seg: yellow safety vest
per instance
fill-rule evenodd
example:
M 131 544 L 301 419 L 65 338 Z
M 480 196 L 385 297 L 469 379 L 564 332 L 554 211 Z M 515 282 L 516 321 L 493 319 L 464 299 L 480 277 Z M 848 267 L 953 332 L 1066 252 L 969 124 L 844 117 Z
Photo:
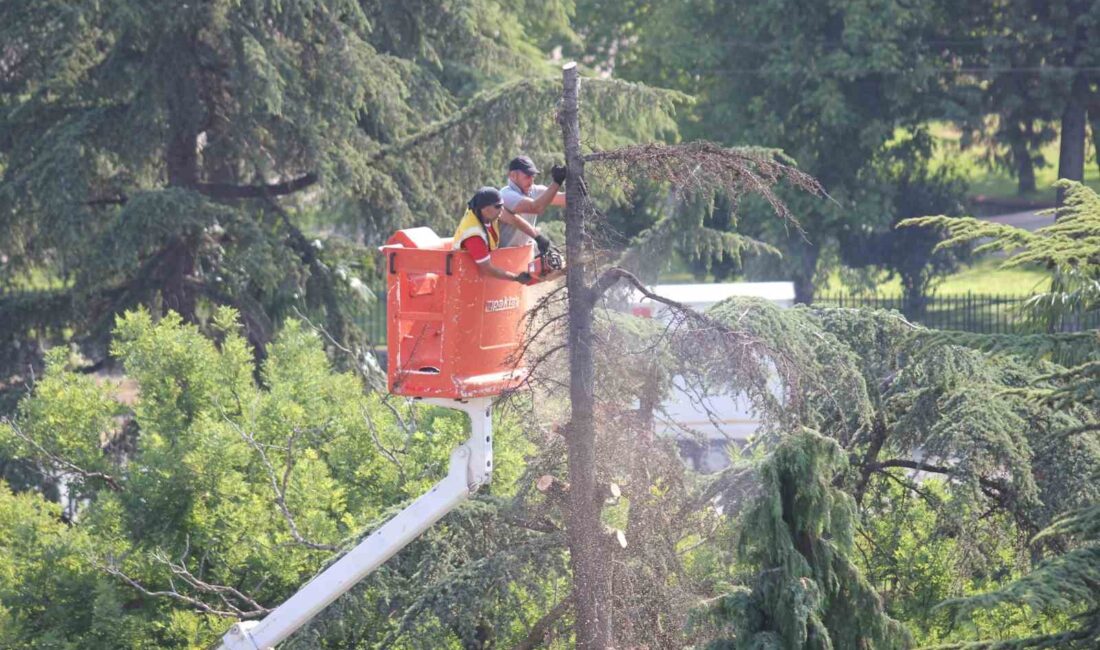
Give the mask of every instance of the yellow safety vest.
M 475 236 L 479 237 L 485 241 L 490 251 L 495 250 L 499 247 L 499 232 L 495 221 L 493 231 L 484 226 L 472 209 L 467 208 L 454 234 L 453 249 L 458 250 L 465 239 Z

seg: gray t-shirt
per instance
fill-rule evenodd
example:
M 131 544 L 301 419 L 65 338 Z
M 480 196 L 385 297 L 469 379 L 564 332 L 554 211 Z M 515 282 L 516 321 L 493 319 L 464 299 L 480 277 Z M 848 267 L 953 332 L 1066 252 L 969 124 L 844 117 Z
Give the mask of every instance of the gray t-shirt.
M 500 189 L 503 205 L 514 214 L 515 208 L 523 198 L 537 199 L 548 187 L 544 185 L 532 185 L 530 192 L 525 195 L 515 183 L 509 180 L 508 184 Z M 513 247 L 527 244 L 532 241 L 526 234 L 513 226 L 501 223 L 500 238 L 500 247 Z M 525 220 L 534 227 L 539 215 L 532 213 L 515 213 Z

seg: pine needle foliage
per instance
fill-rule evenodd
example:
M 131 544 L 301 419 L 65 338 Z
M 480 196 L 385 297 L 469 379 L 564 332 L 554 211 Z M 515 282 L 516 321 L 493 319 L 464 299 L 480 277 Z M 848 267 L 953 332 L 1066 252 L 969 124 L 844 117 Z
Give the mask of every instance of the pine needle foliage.
M 938 245 L 943 248 L 986 238 L 991 240 L 976 247 L 975 252 L 1003 251 L 1009 254 L 1004 262 L 1004 266 L 1039 265 L 1049 268 L 1084 268 L 1100 266 L 1100 197 L 1094 191 L 1078 182 L 1062 180 L 1055 185 L 1065 191 L 1065 201 L 1063 206 L 1052 211 L 1056 217 L 1055 223 L 1032 232 L 1018 228 L 972 218 L 926 217 L 908 220 L 898 225 L 902 227 L 942 227 L 950 236 Z
M 758 300 L 732 299 L 713 307 L 710 316 L 768 344 L 763 351 L 773 359 L 772 392 L 781 387 L 778 397 L 758 397 L 737 377 L 742 365 L 710 366 L 709 385 L 752 398 L 766 424 L 761 439 L 781 444 L 792 426 L 811 427 L 840 444 L 850 460 L 847 470 L 838 470 L 837 484 L 858 499 L 864 517 L 874 517 L 878 508 L 890 508 L 884 489 L 899 483 L 916 498 L 925 499 L 936 514 L 935 533 L 956 539 L 950 561 L 957 576 L 977 576 L 1004 569 L 1003 561 L 988 555 L 975 541 L 990 538 L 1007 539 L 1021 558 L 1059 553 L 1066 541 L 1055 535 L 1041 535 L 1029 549 L 1026 541 L 1068 511 L 1094 503 L 1100 497 L 1093 468 L 1100 462 L 1100 438 L 1096 434 L 1096 412 L 1086 399 L 1091 365 L 1069 369 L 1034 356 L 992 355 L 945 341 L 929 344 L 938 336 L 892 312 L 845 309 L 780 309 Z M 914 476 L 943 476 L 945 496 L 933 499 Z M 797 368 L 796 382 L 786 377 L 783 368 Z
M 1100 641 L 1100 618 L 1097 614 L 1100 577 L 1100 505 L 1094 504 L 1071 513 L 1056 521 L 1033 540 L 1039 542 L 1047 538 L 1061 538 L 1070 540 L 1072 548 L 1040 565 L 1031 572 L 1000 590 L 967 598 L 946 601 L 943 605 L 960 616 L 968 616 L 979 610 L 988 610 L 1007 603 L 1029 607 L 1033 611 L 1067 613 L 1073 623 L 1072 628 L 1059 632 L 1009 640 L 939 646 L 940 650 L 957 649 L 978 650 L 1017 650 L 1037 648 L 1063 648 L 1067 650 L 1095 648 Z M 1100 479 L 1100 475 L 1094 474 L 1094 479 Z
M 555 133 L 554 111 L 561 96 L 560 78 L 538 76 L 510 81 L 478 93 L 455 112 L 404 139 L 385 145 L 373 158 L 379 172 L 385 175 L 351 205 L 356 211 L 355 221 L 371 232 L 388 235 L 390 229 L 414 224 L 428 225 L 443 233 L 453 228 L 456 206 L 464 205 L 473 187 L 502 184 L 505 164 L 520 148 L 537 160 L 560 159 L 560 134 Z M 582 118 L 591 129 L 584 145 L 598 151 L 646 139 L 672 137 L 676 127 L 672 118 L 678 106 L 690 100 L 681 94 L 613 79 L 584 79 L 585 101 L 581 104 Z
M 881 599 L 851 559 L 857 514 L 853 497 L 834 485 L 832 479 L 848 463 L 842 448 L 833 440 L 807 430 L 785 437 L 760 466 L 761 494 L 739 520 L 739 555 L 756 576 L 750 587 L 736 590 L 720 598 L 711 614 L 732 628 L 729 637 L 706 646 L 713 650 L 771 649 L 782 650 L 860 648 L 908 648 L 912 644 L 904 627 L 885 613 Z
M 1007 603 L 1027 606 L 1034 612 L 1057 612 L 1069 615 L 1071 623 L 1063 631 L 1002 641 L 946 646 L 953 648 L 1093 648 L 1100 640 L 1100 518 L 1096 488 L 1100 480 L 1094 460 L 1075 469 L 1092 485 L 1091 494 L 1086 492 L 1053 512 L 1060 513 L 1031 540 L 1032 546 L 1054 545 L 1058 553 L 1015 582 L 990 593 L 948 601 L 945 605 L 964 620 L 975 612 Z M 1096 289 L 1100 274 L 1100 196 L 1081 184 L 1063 180 L 1057 185 L 1065 191 L 1065 204 L 1056 211 L 1056 223 L 1031 233 L 968 219 L 956 224 L 937 217 L 920 218 L 905 225 L 946 227 L 950 236 L 943 246 L 988 237 L 992 238 L 978 249 L 1008 251 L 1005 265 L 1040 264 L 1052 271 L 1051 290 L 1031 300 L 1032 317 L 1047 328 L 1065 317 L 1100 309 L 1100 293 Z M 1036 376 L 1023 378 L 1008 397 L 1032 403 L 1036 414 L 1044 409 L 1054 409 L 1056 427 L 1047 445 L 1067 450 L 1094 449 L 1100 442 L 1100 370 L 1096 342 L 1100 333 L 1093 331 L 1074 336 L 1053 334 L 1001 339 L 977 336 L 964 339 L 953 336 L 949 339 L 994 353 L 1018 356 L 1046 356 L 1069 363 L 1070 367 L 1049 367 Z M 943 336 L 925 343 L 936 350 L 945 349 Z
M 474 187 L 503 184 L 505 161 L 523 151 L 547 165 L 561 148 L 553 138 L 557 86 L 536 40 L 573 36 L 567 24 L 570 2 L 541 3 L 536 12 L 495 0 L 396 3 L 372 1 L 206 2 L 168 7 L 127 0 L 71 5 L 40 1 L 5 3 L 0 12 L 0 242 L 0 286 L 20 286 L 30 274 L 49 277 L 49 292 L 0 299 L 0 316 L 6 353 L 0 361 L 41 363 L 35 340 L 55 344 L 71 336 L 94 362 L 102 361 L 113 316 L 138 305 L 159 313 L 174 310 L 190 322 L 207 322 L 217 305 L 231 305 L 241 314 L 251 343 L 262 353 L 281 321 L 304 315 L 325 328 L 333 340 L 352 350 L 347 366 L 367 371 L 364 334 L 357 325 L 374 306 L 365 285 L 376 270 L 373 249 L 398 226 L 430 225 L 446 233 Z M 593 79 L 585 108 L 600 128 L 591 145 L 610 146 L 674 133 L 673 111 L 685 96 L 611 80 Z M 325 232 L 314 237 L 305 230 L 307 222 Z M 16 371 L 5 362 L 4 379 Z
M 825 191 L 815 179 L 801 171 L 781 151 L 756 147 L 723 147 L 708 141 L 694 141 L 689 143 L 670 145 L 651 143 L 589 153 L 585 158 L 600 180 L 628 194 L 636 190 L 639 183 L 649 181 L 668 189 L 671 198 L 659 212 L 657 220 L 629 242 L 616 264 L 649 277 L 653 269 L 646 261 L 665 256 L 675 249 L 694 259 L 706 260 L 727 258 L 739 265 L 745 253 L 779 255 L 774 247 L 732 231 L 721 230 L 705 226 L 703 216 L 711 211 L 720 196 L 754 196 L 773 211 L 792 231 L 801 232 L 800 227 L 778 194 L 782 187 L 822 197 Z

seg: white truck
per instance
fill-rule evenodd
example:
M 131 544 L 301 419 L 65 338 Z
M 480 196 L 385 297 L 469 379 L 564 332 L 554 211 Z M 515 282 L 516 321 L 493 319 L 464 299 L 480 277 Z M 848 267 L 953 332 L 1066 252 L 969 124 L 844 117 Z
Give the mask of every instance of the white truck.
M 743 444 L 756 431 L 760 422 L 745 398 L 726 394 L 695 396 L 685 389 L 682 380 L 674 379 L 673 395 L 663 404 L 665 413 L 658 416 L 658 433 L 677 438 L 685 461 L 697 472 L 715 472 L 729 465 L 728 445 Z M 652 292 L 701 312 L 730 297 L 757 297 L 786 308 L 794 305 L 794 285 L 790 282 L 735 282 L 729 283 L 656 285 L 649 288 Z M 665 305 L 650 300 L 636 291 L 631 299 L 630 310 L 636 316 L 667 320 L 671 314 Z

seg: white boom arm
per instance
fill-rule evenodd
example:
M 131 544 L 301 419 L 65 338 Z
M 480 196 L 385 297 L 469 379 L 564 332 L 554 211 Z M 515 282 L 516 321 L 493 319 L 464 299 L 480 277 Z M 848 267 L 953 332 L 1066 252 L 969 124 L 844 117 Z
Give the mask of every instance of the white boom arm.
M 325 607 L 411 542 L 491 479 L 492 449 L 491 398 L 477 398 L 463 402 L 439 399 L 425 399 L 427 403 L 465 411 L 471 419 L 472 433 L 465 443 L 452 452 L 447 476 L 386 523 L 367 537 L 362 542 L 261 620 L 239 622 L 224 636 L 218 650 L 269 650 L 303 626 Z

